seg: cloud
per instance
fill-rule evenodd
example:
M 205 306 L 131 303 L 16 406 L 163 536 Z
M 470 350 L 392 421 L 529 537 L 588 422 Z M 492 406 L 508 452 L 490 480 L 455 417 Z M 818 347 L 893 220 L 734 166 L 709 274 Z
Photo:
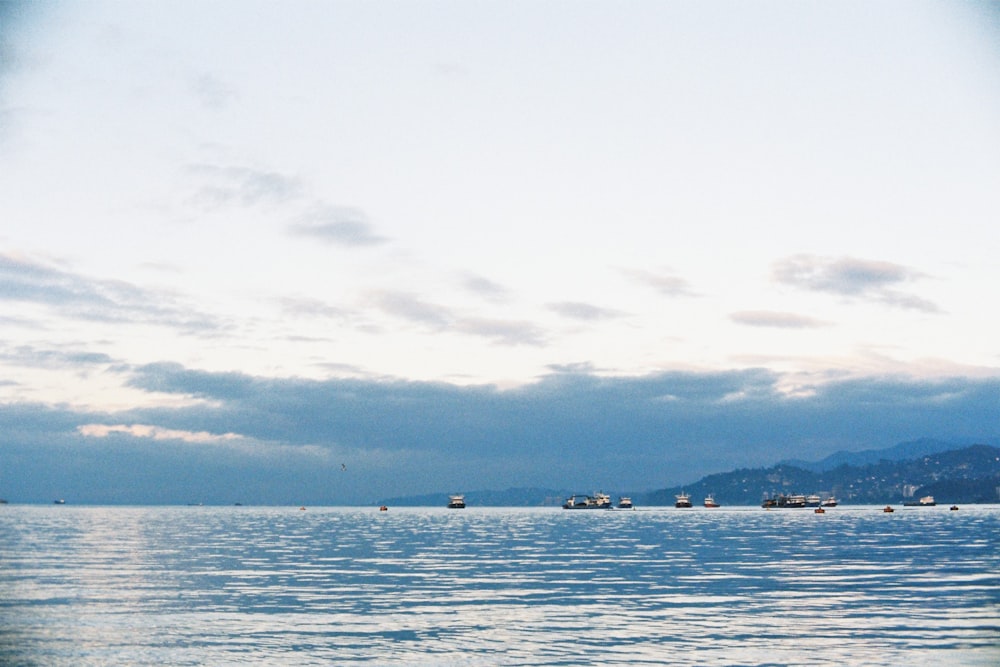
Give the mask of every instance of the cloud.
M 363 212 L 355 208 L 332 206 L 322 206 L 304 216 L 297 222 L 289 226 L 289 231 L 292 235 L 309 237 L 332 244 L 347 246 L 366 246 L 386 243 L 387 239 L 374 233 L 372 226 Z
M 594 321 L 619 318 L 625 314 L 620 311 L 603 308 L 589 304 L 580 302 L 561 302 L 548 304 L 548 309 L 564 317 L 577 320 Z
M 672 297 L 679 296 L 696 296 L 688 281 L 668 271 L 654 272 L 635 269 L 624 269 L 621 273 L 633 281 L 653 289 L 663 295 Z
M 598 376 L 585 364 L 568 366 L 517 389 L 369 378 L 318 380 L 264 377 L 190 369 L 171 362 L 132 367 L 129 385 L 140 390 L 203 399 L 198 402 L 104 413 L 32 404 L 0 404 L 2 478 L 8 498 L 40 493 L 106 502 L 149 502 L 151 493 L 167 502 L 185 501 L 199 492 L 206 500 L 251 499 L 258 502 L 331 502 L 357 504 L 387 496 L 445 490 L 522 486 L 651 489 L 692 481 L 708 473 L 740 467 L 760 467 L 787 458 L 820 458 L 835 451 L 879 448 L 919 438 L 996 440 L 1000 435 L 995 418 L 1000 379 L 952 378 L 929 380 L 898 377 L 871 377 L 829 380 L 792 395 L 783 390 L 787 376 L 760 368 L 709 373 L 672 371 L 633 377 Z
M 793 329 L 808 328 L 814 328 L 828 326 L 826 322 L 794 313 L 771 311 L 740 311 L 729 314 L 730 319 L 737 323 L 757 327 L 789 328 Z
M 452 331 L 489 339 L 494 342 L 509 345 L 543 345 L 545 338 L 544 332 L 531 322 L 488 318 L 460 316 L 451 309 L 441 305 L 428 302 L 415 294 L 399 291 L 378 291 L 370 294 L 369 301 L 384 313 L 397 318 L 427 327 L 434 331 Z
M 466 275 L 462 281 L 462 286 L 467 290 L 493 302 L 504 302 L 509 296 L 509 290 L 503 286 L 495 282 L 481 276 L 473 275 Z
M 187 309 L 175 303 L 169 294 L 146 290 L 122 281 L 102 281 L 13 255 L 0 253 L 0 302 L 4 301 L 41 304 L 52 309 L 59 315 L 94 321 L 155 323 L 183 330 L 190 333 L 212 331 L 222 328 L 221 323 L 213 317 Z
M 344 319 L 351 314 L 348 309 L 342 308 L 317 299 L 290 297 L 277 298 L 277 304 L 282 311 L 288 315 L 298 317 Z
M 518 345 L 539 346 L 544 344 L 546 339 L 544 332 L 532 323 L 527 321 L 517 321 L 483 318 L 469 318 L 460 320 L 455 323 L 455 329 L 461 332 L 491 339 L 495 342 L 507 345 Z
M 194 203 L 204 208 L 212 209 L 232 204 L 248 207 L 260 204 L 272 204 L 285 202 L 299 196 L 303 190 L 299 179 L 272 171 L 266 171 L 240 166 L 222 166 L 206 164 L 195 164 L 188 167 L 188 171 L 199 179 L 200 184 L 192 198 Z
M 939 313 L 938 307 L 931 302 L 914 295 L 894 290 L 894 286 L 911 283 L 924 277 L 921 273 L 904 266 L 889 262 L 846 257 L 842 258 L 832 258 L 801 254 L 776 261 L 772 268 L 772 276 L 777 282 L 802 289 L 864 299 L 898 307 Z
M 387 290 L 370 293 L 370 302 L 383 312 L 397 318 L 439 329 L 447 327 L 455 319 L 451 311 L 446 307 L 428 302 L 416 295 L 408 292 Z
M 79 367 L 105 365 L 117 363 L 115 359 L 103 353 L 80 351 L 71 351 L 43 349 L 25 345 L 6 350 L 0 351 L 0 358 L 9 364 L 46 368 L 56 368 Z
M 3 0 L 0 4 L 0 100 L 2 100 L 3 86 L 7 74 L 26 65 L 31 58 L 30 52 L 31 36 L 30 31 L 22 31 L 23 28 L 39 17 L 42 12 L 53 9 L 45 3 L 33 2 L 25 0 Z
M 203 74 L 191 80 L 191 88 L 196 97 L 206 108 L 214 110 L 222 110 L 229 106 L 231 102 L 237 100 L 238 96 L 232 88 L 219 79 L 209 74 Z
M 203 431 L 197 432 L 165 428 L 144 424 L 116 424 L 112 425 L 102 424 L 84 424 L 77 427 L 77 431 L 86 437 L 103 438 L 116 434 L 122 434 L 137 438 L 143 438 L 155 440 L 173 440 L 191 443 L 204 444 L 220 443 L 242 439 L 239 435 L 233 433 L 215 434 Z

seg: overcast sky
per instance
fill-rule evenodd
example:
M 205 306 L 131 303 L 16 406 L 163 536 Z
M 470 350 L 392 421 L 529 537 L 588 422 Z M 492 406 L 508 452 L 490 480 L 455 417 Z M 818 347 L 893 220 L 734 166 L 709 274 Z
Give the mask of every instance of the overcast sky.
M 694 480 L 706 473 L 896 444 L 923 437 L 988 442 L 1000 439 L 1000 260 L 1000 4 L 985 2 L 621 2 L 603 1 L 255 2 L 0 2 L 0 497 L 31 501 L 365 503 L 387 495 L 527 486 L 645 490 Z

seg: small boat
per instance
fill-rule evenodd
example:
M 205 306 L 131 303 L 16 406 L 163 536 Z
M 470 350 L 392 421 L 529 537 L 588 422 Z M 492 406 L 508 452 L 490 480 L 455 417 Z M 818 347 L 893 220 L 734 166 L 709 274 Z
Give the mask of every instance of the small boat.
M 383 505 L 379 507 L 379 511 L 381 512 L 385 512 L 388 511 L 388 507 L 384 505 Z
M 904 506 L 935 506 L 936 504 L 934 497 L 931 495 L 927 495 L 920 498 L 919 501 L 904 502 Z
M 58 500 L 54 500 L 54 504 L 61 505 L 65 504 L 67 502 L 63 499 L 56 499 Z
M 630 497 L 621 496 L 619 499 L 617 507 L 620 509 L 634 509 L 633 502 Z
M 610 496 L 602 492 L 596 492 L 593 496 L 580 494 L 575 494 L 566 499 L 563 505 L 563 509 L 611 509 L 612 505 Z
M 890 513 L 894 512 L 894 509 L 890 506 L 887 505 L 882 511 L 885 513 Z
M 716 508 L 721 507 L 715 500 L 712 494 L 708 494 L 704 500 L 704 507 L 709 508 Z
M 959 510 L 959 507 L 956 505 L 954 505 L 950 507 L 950 511 L 955 511 Z
M 466 507 L 466 504 L 464 499 L 464 495 L 457 494 L 449 496 L 449 501 L 447 507 L 451 509 L 462 509 Z
M 827 511 L 822 507 L 818 507 L 814 509 L 814 513 L 817 514 L 823 514 Z
M 675 496 L 676 501 L 675 504 L 675 508 L 691 508 L 692 504 L 690 500 L 690 496 L 684 492 Z

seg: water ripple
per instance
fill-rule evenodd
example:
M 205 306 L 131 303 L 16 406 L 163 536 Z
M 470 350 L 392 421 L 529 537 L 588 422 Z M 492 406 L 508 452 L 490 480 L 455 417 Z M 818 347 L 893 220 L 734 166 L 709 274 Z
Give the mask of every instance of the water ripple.
M 819 665 L 992 665 L 1000 662 L 1000 507 L 968 507 L 957 513 L 930 507 L 884 515 L 875 508 L 838 508 L 825 514 L 740 508 L 705 511 L 567 512 L 549 509 L 395 509 L 388 514 L 366 509 L 29 507 L 0 508 L 0 665 L 216 665 L 239 664 L 438 665 L 447 664 L 576 665 L 580 664 Z

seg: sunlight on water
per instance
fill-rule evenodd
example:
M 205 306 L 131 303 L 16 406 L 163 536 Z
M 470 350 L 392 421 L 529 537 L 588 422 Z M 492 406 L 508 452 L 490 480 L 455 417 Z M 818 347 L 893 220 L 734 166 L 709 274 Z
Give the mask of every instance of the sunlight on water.
M 380 665 L 501 664 L 534 665 L 625 664 L 994 665 L 1000 661 L 1000 507 L 972 505 L 957 512 L 925 507 L 884 516 L 877 508 L 838 508 L 821 515 L 796 510 L 764 511 L 757 508 L 568 512 L 557 509 L 394 509 L 388 513 L 356 508 L 128 508 L 6 506 L 0 509 L 0 665 L 96 665 L 357 664 Z

